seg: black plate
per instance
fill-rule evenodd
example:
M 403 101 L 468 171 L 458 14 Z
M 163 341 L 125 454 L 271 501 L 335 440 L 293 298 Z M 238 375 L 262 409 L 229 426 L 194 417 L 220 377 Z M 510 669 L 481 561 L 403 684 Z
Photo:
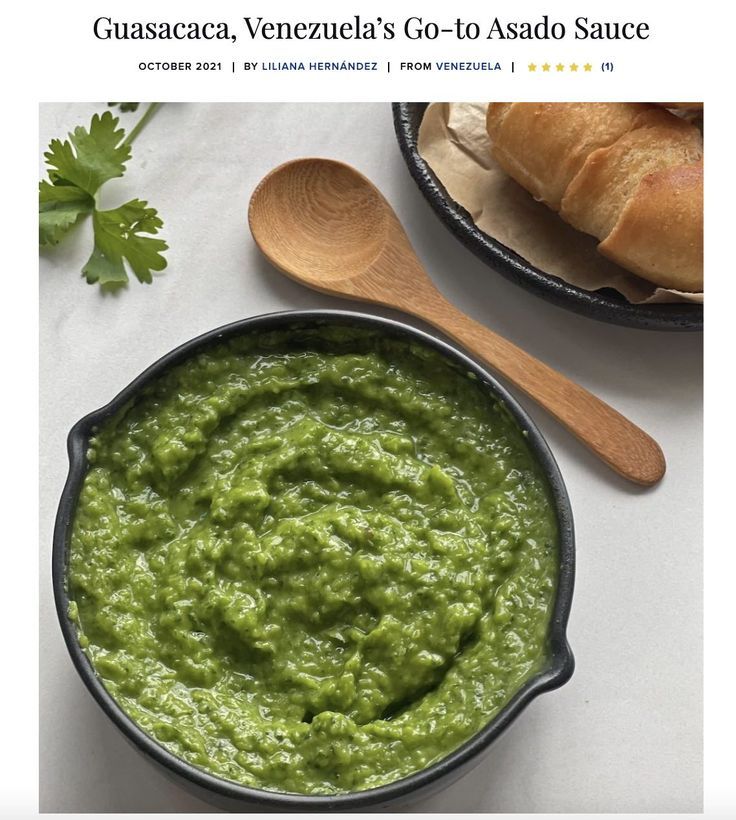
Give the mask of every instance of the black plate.
M 68 437 L 69 472 L 59 505 L 53 539 L 52 573 L 55 602 L 63 636 L 76 670 L 98 704 L 134 746 L 189 791 L 212 804 L 234 811 L 249 809 L 289 812 L 298 811 L 351 811 L 392 807 L 429 795 L 472 769 L 493 742 L 537 695 L 564 685 L 573 673 L 574 659 L 565 634 L 573 593 L 575 553 L 573 522 L 568 494 L 554 458 L 543 437 L 525 411 L 495 378 L 456 348 L 411 326 L 377 316 L 337 310 L 333 311 L 291 311 L 253 317 L 211 331 L 189 341 L 162 357 L 127 386 L 106 406 L 86 416 L 74 425 Z M 503 403 L 527 435 L 528 444 L 547 477 L 559 524 L 559 580 L 550 628 L 550 656 L 547 664 L 523 685 L 500 712 L 466 743 L 430 767 L 379 788 L 333 796 L 309 796 L 265 791 L 216 777 L 181 760 L 156 742 L 125 714 L 103 685 L 80 646 L 75 625 L 69 617 L 66 578 L 70 534 L 80 490 L 88 468 L 87 453 L 89 440 L 97 426 L 134 398 L 147 384 L 169 369 L 211 345 L 245 333 L 328 324 L 369 327 L 387 335 L 405 337 L 433 348 L 477 378 L 491 394 Z
M 510 249 L 478 228 L 466 210 L 452 199 L 430 167 L 418 153 L 417 146 L 419 127 L 428 103 L 393 103 L 394 126 L 402 154 L 416 183 L 442 221 L 469 249 L 496 271 L 527 290 L 557 305 L 598 320 L 640 329 L 680 331 L 703 331 L 703 306 L 695 304 L 649 305 L 633 305 L 615 290 L 608 288 L 590 292 L 571 285 L 534 266 Z

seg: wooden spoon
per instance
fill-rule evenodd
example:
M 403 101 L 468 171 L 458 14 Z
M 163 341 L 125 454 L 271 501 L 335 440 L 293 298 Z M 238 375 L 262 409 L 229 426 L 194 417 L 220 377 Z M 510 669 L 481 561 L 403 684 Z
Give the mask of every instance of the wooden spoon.
M 665 473 L 665 460 L 660 447 L 651 437 L 603 401 L 510 342 L 468 317 L 442 296 L 419 261 L 393 209 L 370 180 L 348 165 L 328 159 L 308 158 L 291 161 L 274 169 L 259 183 L 250 200 L 249 223 L 254 239 L 267 258 L 291 278 L 321 292 L 379 304 L 416 315 L 449 335 L 543 407 L 619 475 L 644 486 L 657 483 Z

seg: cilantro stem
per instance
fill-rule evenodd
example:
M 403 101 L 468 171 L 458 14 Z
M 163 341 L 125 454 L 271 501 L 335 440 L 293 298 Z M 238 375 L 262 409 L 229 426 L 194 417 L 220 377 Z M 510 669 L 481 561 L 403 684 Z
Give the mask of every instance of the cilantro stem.
M 161 107 L 162 103 L 158 102 L 154 102 L 149 104 L 145 112 L 120 145 L 131 145 L 135 139 L 155 113 Z

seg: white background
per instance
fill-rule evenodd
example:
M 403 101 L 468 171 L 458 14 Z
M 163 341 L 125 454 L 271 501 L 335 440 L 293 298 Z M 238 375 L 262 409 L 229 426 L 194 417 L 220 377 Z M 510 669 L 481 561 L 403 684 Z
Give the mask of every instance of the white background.
M 724 5 L 708 2 L 682 7 L 660 0 L 595 5 L 595 15 L 609 19 L 648 19 L 655 33 L 646 44 L 590 47 L 596 57 L 615 57 L 617 70 L 584 87 L 565 75 L 542 87 L 537 77 L 421 75 L 380 81 L 373 77 L 340 79 L 335 86 L 325 78 L 274 76 L 244 79 L 137 74 L 136 57 L 308 57 L 307 49 L 246 46 L 219 54 L 206 47 L 193 50 L 181 45 L 141 49 L 135 44 L 99 44 L 90 37 L 91 20 L 101 12 L 99 4 L 84 0 L 66 6 L 44 0 L 15 6 L 5 15 L 2 59 L 5 121 L 0 136 L 4 159 L 4 196 L 0 199 L 4 244 L 3 320 L 0 327 L 4 380 L 11 398 L 0 403 L 6 469 L 0 472 L 0 489 L 9 511 L 4 521 L 5 575 L 0 610 L 5 630 L 0 695 L 4 703 L 0 811 L 13 815 L 37 812 L 39 735 L 36 730 L 39 646 L 35 637 L 39 605 L 48 594 L 48 563 L 40 563 L 34 533 L 39 509 L 37 474 L 38 279 L 32 275 L 36 265 L 36 184 L 40 154 L 38 140 L 38 101 L 130 99 L 200 100 L 489 99 L 706 99 L 707 107 L 706 261 L 708 298 L 706 343 L 705 712 L 705 804 L 707 813 L 732 815 L 736 802 L 733 772 L 733 731 L 736 726 L 732 679 L 733 609 L 733 465 L 736 455 L 731 429 L 733 413 L 732 178 L 731 29 Z M 570 353 L 587 321 L 538 303 L 483 269 L 493 283 L 494 305 L 499 294 L 523 305 L 523 325 L 513 324 L 488 301 L 474 306 L 476 317 L 509 331 L 533 350 L 535 344 L 574 376 L 575 362 Z M 385 15 L 499 14 L 526 20 L 551 11 L 555 16 L 593 13 L 589 4 L 559 0 L 553 7 L 527 1 L 490 8 L 486 2 L 425 0 L 420 4 L 395 0 L 385 10 L 376 3 L 355 2 L 350 11 Z M 211 0 L 205 5 L 192 2 L 156 3 L 156 19 L 234 18 L 241 13 L 297 18 L 335 19 L 335 4 L 316 0 L 307 7 L 292 0 L 272 0 L 260 6 Z M 136 792 L 139 780 L 122 784 L 110 777 L 126 750 L 99 742 L 99 722 L 88 724 L 87 762 L 110 754 L 108 769 L 93 769 L 114 795 Z M 444 256 L 428 259 L 430 270 L 472 271 L 477 263 L 445 236 L 428 212 L 429 248 L 445 247 Z M 549 716 L 582 680 L 580 664 L 573 683 L 537 702 L 512 730 L 519 735 L 538 709 Z M 524 61 L 548 59 L 551 50 L 538 43 L 508 45 L 499 55 Z M 77 386 L 67 361 L 64 391 L 52 398 L 67 415 Z M 617 518 L 617 532 L 624 533 L 643 513 L 626 494 L 619 495 L 630 516 Z M 395 59 L 435 56 L 434 48 L 386 46 Z M 151 3 L 132 0 L 125 5 L 125 19 L 152 19 Z M 561 462 L 574 496 L 581 545 L 580 508 L 561 446 L 553 435 L 549 440 Z M 443 58 L 486 59 L 489 53 L 459 47 L 443 49 Z M 568 42 L 555 48 L 551 60 L 580 60 L 578 44 Z M 317 58 L 360 56 L 355 47 L 321 47 Z M 609 352 L 600 365 L 628 370 L 631 356 Z M 667 418 L 672 392 L 679 384 L 676 374 L 655 413 Z M 581 664 L 579 632 L 588 626 L 575 614 L 571 638 Z M 596 326 L 600 333 L 646 338 L 646 334 Z M 579 549 L 579 580 L 595 557 Z M 703 492 L 695 473 L 690 484 L 691 502 L 697 504 Z M 643 759 L 640 777 L 628 785 L 632 795 L 648 780 Z M 680 561 L 680 538 L 668 547 L 669 564 Z M 91 357 L 100 337 L 91 332 L 83 340 Z M 46 498 L 41 543 L 45 550 L 50 500 Z M 85 289 L 71 269 L 69 287 L 78 295 Z M 671 620 L 687 620 L 691 614 L 679 608 L 669 613 Z M 56 732 L 64 714 L 44 715 Z M 647 421 L 638 407 L 621 406 L 641 422 Z M 584 606 L 580 579 L 575 602 L 576 614 Z M 58 473 L 41 474 L 47 485 L 58 481 Z M 678 509 L 671 512 L 688 521 L 688 505 Z M 599 747 L 591 741 L 587 754 L 595 757 Z M 143 766 L 134 773 L 140 778 L 151 776 Z M 175 811 L 183 807 L 172 800 L 164 808 Z M 417 215 L 424 205 L 413 191 Z M 608 384 L 609 375 L 601 369 L 597 379 Z M 208 327 L 206 299 L 201 328 Z M 649 591 L 656 600 L 657 584 L 653 578 Z M 58 325 L 66 324 L 66 314 L 60 309 Z M 42 689 L 58 686 L 45 677 Z M 632 754 L 628 739 L 620 754 Z M 495 748 L 512 743 L 508 734 Z M 295 293 L 283 283 L 271 287 Z M 182 327 L 176 341 L 190 335 Z M 677 363 L 677 342 L 670 361 Z M 544 316 L 560 316 L 551 325 Z M 659 435 L 660 420 L 650 429 Z M 664 335 L 664 347 L 675 339 Z M 689 432 L 697 441 L 699 428 Z
M 548 439 L 570 490 L 577 531 L 578 572 L 569 635 L 578 666 L 571 683 L 533 703 L 473 774 L 417 808 L 426 810 L 531 812 L 698 811 L 702 805 L 701 522 L 702 335 L 656 333 L 609 326 L 551 306 L 494 274 L 444 230 L 412 181 L 396 146 L 389 105 L 384 104 L 171 104 L 160 111 L 135 143 L 128 173 L 105 190 L 110 205 L 147 195 L 165 218 L 169 268 L 148 287 L 132 282 L 129 291 L 106 297 L 78 277 L 90 248 L 90 225 L 84 225 L 71 239 L 41 257 L 41 567 L 48 567 L 53 516 L 66 473 L 65 435 L 77 418 L 102 405 L 150 363 L 176 345 L 208 329 L 250 315 L 291 308 L 352 306 L 306 290 L 279 274 L 259 255 L 246 226 L 246 208 L 253 187 L 270 168 L 294 156 L 324 155 L 357 165 L 386 192 L 439 287 L 461 308 L 583 384 L 648 430 L 661 444 L 668 459 L 668 476 L 655 490 L 640 490 L 615 476 L 530 402 L 524 402 Z M 200 808 L 131 750 L 82 687 L 61 640 L 46 575 L 41 591 L 41 809 L 52 811 L 158 811 Z M 90 117 L 97 105 L 56 105 L 41 107 L 41 142 Z

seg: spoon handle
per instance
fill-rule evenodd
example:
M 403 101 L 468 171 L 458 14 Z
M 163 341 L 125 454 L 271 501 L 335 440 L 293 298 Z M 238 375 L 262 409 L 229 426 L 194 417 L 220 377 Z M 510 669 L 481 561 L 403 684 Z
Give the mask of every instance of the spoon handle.
M 542 406 L 568 430 L 618 474 L 639 485 L 652 486 L 664 476 L 666 465 L 662 450 L 653 438 L 606 403 L 585 389 L 507 340 L 470 318 L 438 294 L 439 298 L 415 303 L 410 310 L 439 329 L 482 359 L 493 369 Z

